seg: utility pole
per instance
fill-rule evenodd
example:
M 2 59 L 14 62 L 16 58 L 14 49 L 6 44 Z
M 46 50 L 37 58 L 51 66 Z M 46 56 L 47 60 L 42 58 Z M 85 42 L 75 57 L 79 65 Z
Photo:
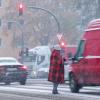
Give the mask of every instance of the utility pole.
M 57 32 L 58 33 L 60 33 L 61 29 L 60 28 L 60 24 L 56 16 L 48 10 L 47 10 L 43 8 L 32 6 L 28 6 L 29 9 L 34 9 L 41 10 L 51 15 L 55 20 L 57 24 L 57 29 L 58 27 Z

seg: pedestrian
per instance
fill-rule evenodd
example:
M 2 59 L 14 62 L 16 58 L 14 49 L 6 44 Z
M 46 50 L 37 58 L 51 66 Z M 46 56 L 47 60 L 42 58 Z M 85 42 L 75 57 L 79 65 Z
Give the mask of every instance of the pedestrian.
M 54 94 L 58 94 L 58 90 L 57 89 L 59 84 L 65 83 L 64 82 L 64 61 L 62 56 L 60 52 L 61 50 L 60 46 L 55 46 L 51 52 L 50 60 L 50 64 L 48 77 L 48 81 L 53 82 L 53 88 L 52 93 Z

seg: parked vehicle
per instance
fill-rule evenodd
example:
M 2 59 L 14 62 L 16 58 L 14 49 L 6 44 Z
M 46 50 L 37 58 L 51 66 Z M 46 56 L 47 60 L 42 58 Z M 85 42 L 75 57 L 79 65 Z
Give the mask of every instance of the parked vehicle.
M 37 72 L 37 78 L 48 78 L 49 66 L 46 65 L 40 68 L 39 69 Z
M 31 52 L 29 52 L 28 55 L 24 55 L 21 59 L 23 59 L 23 64 L 27 66 L 28 68 L 27 72 L 28 70 L 28 78 L 37 78 L 37 74 L 35 65 L 37 57 L 37 55 Z
M 18 82 L 22 85 L 25 85 L 27 77 L 27 67 L 20 63 L 14 58 L 10 57 L 0 57 L 0 82 L 4 82 L 6 84 L 10 84 L 12 82 Z
M 66 62 L 65 60 L 64 64 L 65 76 L 64 74 L 65 81 L 68 81 L 69 79 L 69 72 L 71 61 L 69 60 L 72 56 L 73 55 L 76 53 L 77 45 L 67 45 L 66 50 L 65 48 L 65 53 L 66 57 L 65 55 L 66 59 Z
M 24 56 L 23 59 L 23 61 L 24 65 L 28 66 L 28 77 L 33 78 L 47 78 L 48 76 L 49 69 L 50 63 L 50 57 L 51 53 L 50 48 L 49 46 L 38 46 L 36 47 L 35 47 L 31 49 L 29 49 L 28 54 L 28 56 Z M 66 60 L 65 67 L 65 80 L 68 80 L 68 70 L 69 68 L 68 57 L 75 54 L 77 46 L 75 45 L 67 45 L 67 47 L 65 49 Z
M 29 68 L 29 75 L 31 78 L 35 78 L 46 77 L 48 77 L 44 75 L 46 75 L 46 71 L 45 73 L 46 70 L 49 71 L 47 70 L 50 64 L 50 58 L 51 52 L 49 46 L 38 46 L 29 50 L 29 57 L 28 55 L 29 59 L 31 57 L 33 60 L 29 62 L 31 63 L 24 61 L 24 64 L 28 66 Z
M 77 51 L 75 55 L 72 59 L 72 63 L 70 67 L 69 78 L 69 83 L 71 91 L 72 92 L 79 92 L 80 89 L 84 86 L 100 86 L 100 19 L 96 19 L 92 21 L 88 24 L 88 25 L 82 38 L 80 41 Z

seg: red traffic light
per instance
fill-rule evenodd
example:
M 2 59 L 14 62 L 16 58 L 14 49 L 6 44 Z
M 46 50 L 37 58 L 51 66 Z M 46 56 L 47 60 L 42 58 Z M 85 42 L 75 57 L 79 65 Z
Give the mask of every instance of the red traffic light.
M 61 40 L 60 45 L 62 48 L 65 47 L 65 43 L 66 42 L 62 41 Z
M 21 4 L 23 3 L 19 4 L 19 9 L 23 9 L 23 4 Z
M 21 2 L 18 6 L 19 13 L 19 17 L 21 15 L 23 15 L 24 6 Z
M 61 46 L 64 46 L 66 44 L 63 42 L 61 42 Z

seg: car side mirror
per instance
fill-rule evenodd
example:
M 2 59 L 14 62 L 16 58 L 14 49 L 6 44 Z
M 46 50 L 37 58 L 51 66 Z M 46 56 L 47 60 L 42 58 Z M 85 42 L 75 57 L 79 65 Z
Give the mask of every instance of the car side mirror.
M 77 56 L 75 56 L 71 58 L 72 62 L 76 62 L 75 63 L 79 61 L 77 60 L 79 60 Z
M 83 56 L 79 57 L 74 57 L 73 56 L 72 61 L 76 63 L 80 61 L 80 60 L 84 58 Z

